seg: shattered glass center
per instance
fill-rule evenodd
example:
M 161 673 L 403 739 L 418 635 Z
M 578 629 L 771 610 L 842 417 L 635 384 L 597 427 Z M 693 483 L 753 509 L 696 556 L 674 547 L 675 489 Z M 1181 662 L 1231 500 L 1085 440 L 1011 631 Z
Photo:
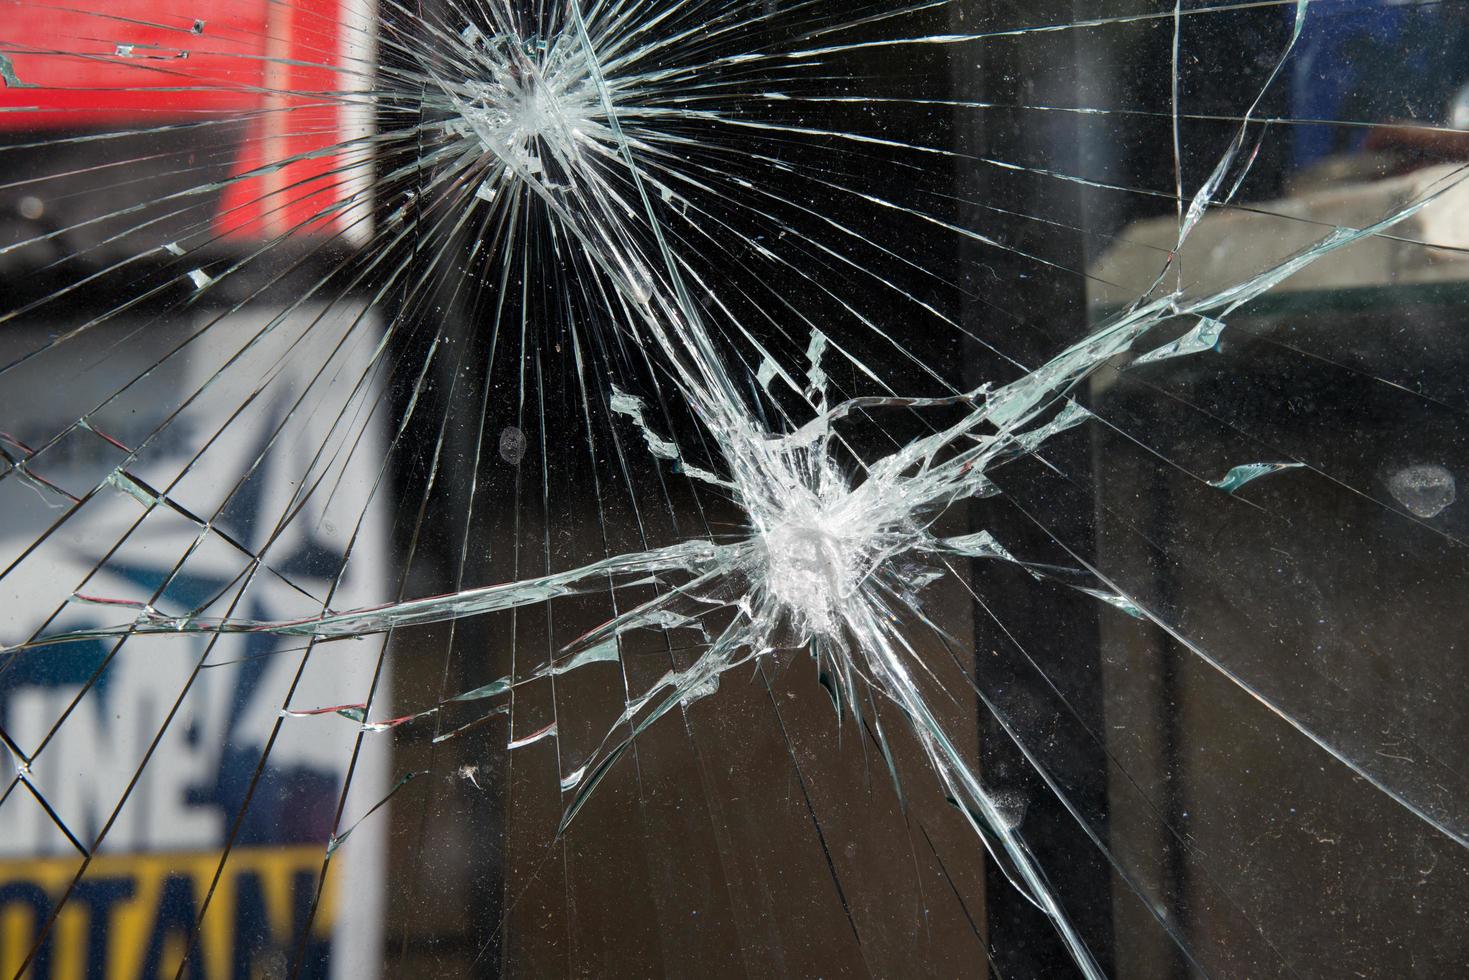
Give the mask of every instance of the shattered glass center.
M 548 160 L 556 160 L 563 169 L 574 165 L 580 156 L 582 143 L 606 128 L 599 120 L 603 108 L 587 60 L 573 37 L 550 39 L 503 34 L 487 38 L 472 25 L 462 32 L 464 80 L 439 83 L 456 111 L 449 128 L 463 137 L 477 139 L 499 162 L 521 176 L 539 176 L 545 173 Z
M 774 598 L 791 613 L 796 625 L 815 633 L 830 635 L 839 628 L 839 611 L 855 588 L 859 563 L 852 544 L 821 520 L 807 522 L 794 521 L 780 525 L 764 535 L 762 540 L 766 556 L 766 584 Z

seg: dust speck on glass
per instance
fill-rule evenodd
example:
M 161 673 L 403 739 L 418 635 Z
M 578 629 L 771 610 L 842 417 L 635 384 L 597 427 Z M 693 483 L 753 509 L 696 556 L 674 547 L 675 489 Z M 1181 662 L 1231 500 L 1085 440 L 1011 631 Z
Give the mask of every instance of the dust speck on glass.
M 1440 977 L 1469 965 L 1468 522 L 1456 483 L 1468 469 L 1469 5 L 1395 0 L 1030 0 L 218 0 L 14 1 L 0 31 L 0 658 L 0 974 L 35 976 L 509 976 Z

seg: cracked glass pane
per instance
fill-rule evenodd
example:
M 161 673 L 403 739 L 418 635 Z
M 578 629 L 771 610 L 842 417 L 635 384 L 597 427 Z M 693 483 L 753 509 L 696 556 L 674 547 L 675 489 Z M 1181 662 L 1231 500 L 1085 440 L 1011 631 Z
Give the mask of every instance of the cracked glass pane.
M 1469 715 L 1462 711 L 1466 523 L 1460 514 L 1469 347 L 1454 339 L 1469 303 L 1469 12 L 1453 2 L 849 0 L 252 0 L 60 5 L 14 0 L 0 40 L 0 693 L 0 973 L 31 976 L 1449 976 L 1469 960 Z

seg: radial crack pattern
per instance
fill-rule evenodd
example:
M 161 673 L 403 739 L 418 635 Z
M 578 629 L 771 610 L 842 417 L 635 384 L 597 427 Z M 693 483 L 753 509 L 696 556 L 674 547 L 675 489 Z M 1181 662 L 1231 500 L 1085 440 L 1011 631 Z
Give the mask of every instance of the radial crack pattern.
M 1118 806 L 1193 861 L 1186 805 L 1137 774 L 1153 744 L 1117 744 L 1045 658 L 1046 629 L 1020 634 L 985 596 L 1010 573 L 1057 609 L 1084 596 L 1103 631 L 1141 630 L 1187 662 L 1153 670 L 1165 685 L 1191 670 L 1366 786 L 1449 854 L 1469 849 L 1468 784 L 1435 734 L 1398 719 L 1411 711 L 1309 654 L 1242 654 L 1198 610 L 1248 602 L 1250 573 L 1219 572 L 1218 594 L 1188 603 L 1206 572 L 1184 559 L 1228 547 L 1215 512 L 1278 515 L 1255 496 L 1318 479 L 1456 548 L 1454 473 L 1437 462 L 1406 461 L 1371 487 L 1282 433 L 1273 408 L 1250 415 L 1178 378 L 1251 383 L 1231 345 L 1310 358 L 1454 414 L 1464 402 L 1347 353 L 1318 354 L 1240 327 L 1268 295 L 1382 248 L 1431 250 L 1438 269 L 1463 258 L 1439 216 L 1463 211 L 1469 168 L 1437 159 L 1358 211 L 1250 196 L 1265 146 L 1285 125 L 1358 126 L 1358 122 L 1272 116 L 1319 13 L 1308 0 L 1024 23 L 963 3 L 495 1 L 300 14 L 294 25 L 226 23 L 213 15 L 154 24 L 83 11 L 51 41 L 0 42 L 6 108 L 40 134 L 7 142 L 21 215 L 82 195 L 83 182 L 137 172 L 109 197 L 18 226 L 0 245 L 6 268 L 39 270 L 0 314 L 19 336 L 0 371 L 19 385 L 6 410 L 0 490 L 24 495 L 37 517 L 7 548 L 0 580 L 17 582 L 0 654 L 0 682 L 20 691 L 57 664 L 83 664 L 32 710 L 0 707 L 4 743 L 15 761 L 0 825 L 32 797 L 83 859 L 19 966 L 41 964 L 53 925 L 113 832 L 171 726 L 210 726 L 246 761 L 209 897 L 260 793 L 312 747 L 291 732 L 342 731 L 311 915 L 324 903 L 331 863 L 376 845 L 370 828 L 442 770 L 437 753 L 492 734 L 513 787 L 523 759 L 554 760 L 554 836 L 523 886 L 532 892 L 547 860 L 569 865 L 589 805 L 630 768 L 647 814 L 640 744 L 657 723 L 687 730 L 710 812 L 720 804 L 694 711 L 749 675 L 763 685 L 857 948 L 864 939 L 818 816 L 820 792 L 776 694 L 782 669 L 808 657 L 840 720 L 887 768 L 910 839 L 916 826 L 996 973 L 999 969 L 923 819 L 910 816 L 905 751 L 926 761 L 938 794 L 978 839 L 996 876 L 1045 920 L 1082 976 L 1103 977 L 1120 957 L 1101 949 L 1086 897 L 1067 891 L 1027 837 L 1025 804 L 953 708 L 967 704 L 1095 853 L 1116 892 L 1187 966 L 1208 974 L 1221 961 L 1173 908 L 1186 885 L 1240 921 L 1274 971 L 1304 968 L 1233 876 L 1163 872 L 1114 838 L 1047 739 L 1067 725 L 1100 759 Z M 972 61 L 1071 37 L 1171 30 L 1164 108 L 984 101 L 950 91 Z M 99 697 L 141 655 L 173 658 L 165 676 L 177 693 L 100 801 L 55 806 L 67 770 L 47 771 L 47 747 L 95 717 Z M 1002 156 L 1004 120 L 1160 118 L 1172 129 L 1168 191 L 1061 160 Z M 1274 19 L 1244 94 L 1227 112 L 1184 112 L 1181 55 L 1189 28 L 1257 15 Z M 1113 459 L 1077 466 L 1076 440 L 1123 445 L 1194 500 L 1200 529 L 1102 485 Z M 1022 337 L 1008 293 L 1075 278 L 1099 300 L 1078 328 Z M 1152 200 L 1167 212 L 1124 233 L 1058 207 L 1015 212 L 1003 190 L 1021 180 L 1080 199 Z M 386 680 L 434 629 L 446 633 L 436 689 L 414 684 L 405 707 Z M 979 639 L 955 635 L 935 597 L 954 589 L 1023 684 L 991 665 Z M 1148 416 L 1173 402 L 1220 432 L 1217 450 L 1184 446 Z M 104 126 L 95 132 L 55 64 L 100 71 Z M 382 779 L 381 745 L 417 731 L 430 764 Z M 1034 244 L 1057 233 L 1104 240 L 1094 263 Z M 34 419 L 23 400 L 61 376 L 82 380 Z M 185 960 L 199 952 L 209 898 L 184 922 Z M 1227 222 L 1276 221 L 1285 232 L 1229 238 Z M 1090 543 L 1068 532 L 1068 508 L 1091 515 Z M 449 777 L 482 790 L 478 762 Z M 134 123 L 135 97 L 165 119 Z M 1184 122 L 1208 127 L 1185 154 Z M 1303 620 L 1268 600 L 1270 622 Z M 360 660 L 334 679 L 323 659 Z M 1287 410 L 1319 396 L 1287 390 Z

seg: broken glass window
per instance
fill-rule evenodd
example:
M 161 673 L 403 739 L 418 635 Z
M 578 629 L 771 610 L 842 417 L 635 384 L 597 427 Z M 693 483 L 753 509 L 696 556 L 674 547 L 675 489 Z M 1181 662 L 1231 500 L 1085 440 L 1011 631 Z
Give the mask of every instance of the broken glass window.
M 1442 976 L 1469 958 L 1469 728 L 1461 701 L 1465 348 L 1456 335 L 1469 299 L 1469 14 L 1460 4 L 1354 0 L 1065 4 L 930 0 L 524 0 L 406 5 L 359 0 L 62 6 L 19 0 L 0 39 L 0 323 L 1 737 L 9 763 L 0 797 L 0 970 L 35 975 L 493 975 Z

